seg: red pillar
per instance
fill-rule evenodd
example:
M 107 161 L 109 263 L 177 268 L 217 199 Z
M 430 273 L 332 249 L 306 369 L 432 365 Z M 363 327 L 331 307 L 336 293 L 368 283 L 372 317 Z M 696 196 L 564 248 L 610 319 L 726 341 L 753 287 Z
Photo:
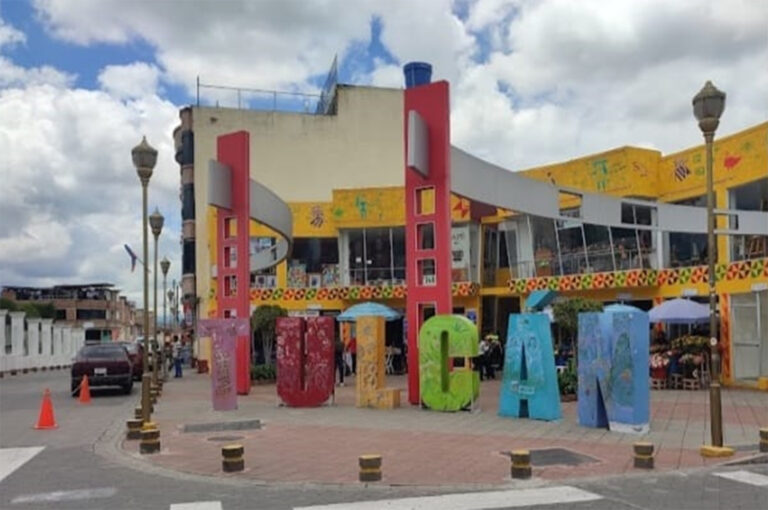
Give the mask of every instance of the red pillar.
M 217 223 L 217 238 L 218 318 L 234 317 L 241 318 L 249 318 L 250 314 L 249 289 L 250 285 L 249 246 L 250 199 L 249 194 L 249 134 L 245 130 L 217 137 L 217 160 L 231 169 L 231 210 L 219 209 Z M 243 395 L 248 394 L 250 389 L 250 335 L 243 335 L 236 338 L 237 393 Z
M 452 291 L 451 270 L 450 151 L 449 86 L 446 80 L 405 89 L 404 112 L 406 212 L 406 255 L 407 303 L 408 377 L 408 399 L 411 404 L 420 404 L 418 334 L 424 319 L 424 307 L 432 307 L 437 315 L 452 314 Z M 428 131 L 428 171 L 426 176 L 409 167 L 407 162 L 408 146 L 408 118 L 410 110 L 415 110 L 423 119 Z M 420 230 L 418 226 L 432 224 L 434 242 L 433 247 L 424 249 L 419 242 Z M 426 282 L 420 264 L 432 260 L 435 268 L 434 279 Z M 418 205 L 420 192 L 422 197 L 421 212 Z

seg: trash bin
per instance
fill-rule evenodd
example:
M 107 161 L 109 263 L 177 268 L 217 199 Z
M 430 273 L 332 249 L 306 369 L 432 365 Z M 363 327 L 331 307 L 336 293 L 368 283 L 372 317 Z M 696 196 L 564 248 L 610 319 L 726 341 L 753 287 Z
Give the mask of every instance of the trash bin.
M 406 88 L 410 88 L 422 85 L 429 84 L 431 80 L 432 68 L 430 64 L 423 62 L 410 62 L 404 66 L 404 72 L 405 76 Z

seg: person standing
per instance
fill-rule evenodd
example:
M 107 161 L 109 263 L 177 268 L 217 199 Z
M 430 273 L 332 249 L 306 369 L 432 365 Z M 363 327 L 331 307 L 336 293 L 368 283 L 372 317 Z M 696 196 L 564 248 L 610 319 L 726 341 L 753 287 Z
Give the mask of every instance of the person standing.
M 344 356 L 344 345 L 339 336 L 336 336 L 335 341 L 335 362 L 336 366 L 339 376 L 339 386 L 344 386 L 345 367 Z
M 479 373 L 481 381 L 486 378 L 490 378 L 489 374 L 490 366 L 490 361 L 489 357 L 490 347 L 488 340 L 484 337 L 479 344 Z
M 175 373 L 174 377 L 178 378 L 182 377 L 182 359 L 181 344 L 180 339 L 176 338 L 173 345 L 172 351 Z
M 347 347 L 347 349 L 351 356 L 351 370 L 353 374 L 356 374 L 356 356 L 357 358 L 356 349 L 356 337 L 352 336 L 350 341 Z

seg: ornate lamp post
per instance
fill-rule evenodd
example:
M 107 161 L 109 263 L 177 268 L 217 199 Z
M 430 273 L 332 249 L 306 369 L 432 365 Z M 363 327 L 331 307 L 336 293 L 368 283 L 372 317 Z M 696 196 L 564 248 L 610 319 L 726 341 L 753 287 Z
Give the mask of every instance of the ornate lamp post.
M 168 329 L 168 324 L 166 310 L 166 293 L 167 275 L 170 265 L 170 261 L 165 257 L 161 260 L 160 265 L 163 275 L 163 313 L 164 321 L 163 348 L 161 352 L 160 358 L 162 362 L 163 372 L 163 378 L 167 380 L 167 364 L 165 358 L 165 335 Z
M 171 326 L 172 332 L 175 332 L 177 315 L 174 298 L 174 292 L 173 287 L 167 291 L 167 296 L 170 303 L 170 307 L 172 318 Z
M 720 376 L 720 360 L 718 344 L 715 274 L 716 253 L 715 226 L 715 216 L 714 212 L 715 202 L 713 182 L 713 142 L 715 132 L 719 124 L 719 120 L 724 110 L 726 94 L 716 88 L 711 81 L 707 81 L 703 88 L 693 99 L 693 111 L 704 137 L 706 146 L 707 198 L 708 266 L 709 275 L 708 282 L 710 313 L 710 341 L 712 366 L 711 370 L 712 378 L 710 390 L 711 437 L 713 446 L 723 447 L 723 440 Z
M 144 343 L 142 386 L 141 405 L 143 422 L 150 422 L 150 376 L 148 370 L 149 337 L 148 294 L 148 249 L 147 188 L 157 161 L 157 150 L 150 146 L 144 136 L 141 143 L 132 149 L 132 159 L 142 186 L 142 221 L 144 269 L 143 274 L 143 287 L 144 309 L 143 321 Z
M 164 218 L 157 208 L 149 218 L 150 224 L 154 238 L 154 301 L 154 338 L 153 375 L 152 384 L 157 386 L 159 363 L 159 354 L 157 334 L 157 300 L 158 248 L 158 239 L 162 230 L 164 222 Z

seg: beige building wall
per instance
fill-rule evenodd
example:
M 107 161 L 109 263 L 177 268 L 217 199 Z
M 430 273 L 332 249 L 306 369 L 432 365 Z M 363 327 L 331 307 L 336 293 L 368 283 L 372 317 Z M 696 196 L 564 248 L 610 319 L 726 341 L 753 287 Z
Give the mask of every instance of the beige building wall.
M 207 177 L 208 161 L 216 157 L 216 138 L 220 135 L 244 129 L 250 133 L 251 176 L 269 188 L 285 201 L 330 201 L 333 189 L 404 185 L 403 90 L 339 85 L 337 92 L 337 115 L 316 115 L 223 108 L 193 107 L 195 185 L 197 294 L 201 299 L 201 317 L 205 317 L 209 292 L 210 268 L 208 245 L 209 231 L 205 228 L 208 188 Z

